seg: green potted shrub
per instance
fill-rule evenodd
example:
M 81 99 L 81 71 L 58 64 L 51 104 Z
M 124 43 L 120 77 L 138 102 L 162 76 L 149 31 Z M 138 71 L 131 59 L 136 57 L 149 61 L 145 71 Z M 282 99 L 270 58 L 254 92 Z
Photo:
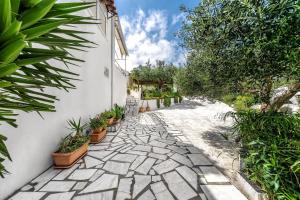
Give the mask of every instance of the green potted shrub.
M 170 97 L 166 97 L 165 96 L 164 101 L 163 103 L 165 107 L 170 107 L 171 105 L 171 98 Z
M 59 149 L 55 152 L 52 155 L 54 162 L 55 168 L 68 168 L 74 165 L 76 162 L 78 160 L 84 156 L 88 150 L 89 138 L 88 136 L 83 135 L 83 131 L 86 126 L 86 125 L 81 123 L 81 118 L 76 122 L 73 118 L 72 120 L 68 120 L 69 128 L 72 132 L 72 133 L 62 140 L 60 144 Z
M 92 132 L 90 136 L 90 143 L 94 144 L 97 143 L 98 143 L 105 138 L 107 131 L 106 129 L 107 125 L 107 120 L 102 118 L 98 116 L 94 118 L 91 118 L 89 123 L 90 127 L 92 130 Z
M 181 96 L 179 96 L 179 103 L 182 103 L 183 97 Z
M 113 111 L 107 111 L 103 112 L 100 116 L 102 116 L 100 117 L 107 120 L 107 125 L 112 125 L 114 121 L 115 116 L 115 112 Z
M 113 110 L 113 111 L 115 114 L 114 122 L 115 124 L 120 122 L 121 118 L 122 119 L 124 112 L 124 108 L 120 106 L 119 106 L 116 104 Z
M 176 105 L 179 101 L 179 97 L 178 96 L 174 96 L 174 102 Z
M 156 101 L 157 108 L 160 108 L 160 98 L 157 98 Z

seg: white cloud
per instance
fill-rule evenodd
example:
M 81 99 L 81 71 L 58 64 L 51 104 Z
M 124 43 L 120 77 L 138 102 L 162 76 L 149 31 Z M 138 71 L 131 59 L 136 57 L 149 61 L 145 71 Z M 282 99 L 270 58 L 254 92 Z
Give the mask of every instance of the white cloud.
M 173 15 L 172 18 L 172 25 L 174 25 L 178 23 L 179 22 L 183 21 L 184 20 L 186 16 L 185 13 L 182 13 L 178 15 Z
M 164 11 L 160 10 L 152 10 L 146 13 L 140 9 L 135 13 L 137 14 L 132 18 L 125 16 L 121 16 L 120 21 L 125 34 L 126 42 L 129 51 L 129 55 L 132 65 L 132 67 L 129 66 L 129 70 L 141 64 L 145 64 L 150 58 L 151 63 L 154 64 L 156 60 L 163 60 L 167 62 L 172 62 L 176 64 L 180 62 L 184 62 L 184 56 L 178 54 L 177 46 L 175 41 L 168 40 L 166 36 L 168 31 L 168 22 L 167 15 Z

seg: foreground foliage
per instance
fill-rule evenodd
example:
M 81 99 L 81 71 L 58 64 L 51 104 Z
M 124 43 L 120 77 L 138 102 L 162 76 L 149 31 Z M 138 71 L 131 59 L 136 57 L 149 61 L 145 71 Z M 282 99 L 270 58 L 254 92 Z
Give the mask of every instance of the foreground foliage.
M 39 113 L 43 111 L 51 112 L 55 111 L 54 103 L 57 99 L 56 96 L 47 93 L 43 88 L 50 87 L 67 90 L 75 88 L 71 81 L 76 80 L 78 75 L 72 71 L 72 67 L 83 61 L 74 57 L 68 51 L 73 50 L 85 51 L 82 48 L 89 47 L 91 43 L 79 35 L 87 33 L 76 30 L 75 25 L 92 23 L 90 18 L 72 14 L 75 12 L 86 9 L 94 5 L 94 3 L 84 3 L 80 2 L 72 3 L 56 3 L 56 0 L 1 0 L 0 3 L 0 106 L 0 123 L 5 122 L 12 126 L 17 127 L 15 110 L 28 112 L 35 111 Z M 2 163 L 6 158 L 11 159 L 4 143 L 5 137 L 0 134 L 0 176 L 3 176 L 6 171 Z
M 300 114 L 295 115 L 275 112 L 264 112 L 248 111 L 246 112 L 239 112 L 235 114 L 231 113 L 235 118 L 236 122 L 234 128 L 236 133 L 240 135 L 244 150 L 242 154 L 244 167 L 244 171 L 249 177 L 253 181 L 261 186 L 269 195 L 270 199 L 285 199 L 294 200 L 299 199 L 300 195 Z
M 190 9 L 182 8 L 187 17 L 183 24 L 182 28 L 178 35 L 182 40 L 182 45 L 189 50 L 187 66 L 179 71 L 176 77 L 176 82 L 179 86 L 179 90 L 187 95 L 205 95 L 213 97 L 219 97 L 229 93 L 252 93 L 258 96 L 266 109 L 277 110 L 286 102 L 300 90 L 300 53 L 299 49 L 300 43 L 300 10 L 299 1 L 291 0 L 204 0 L 194 9 Z M 279 96 L 272 102 L 270 101 L 274 84 L 280 80 L 285 80 L 288 85 L 288 91 Z

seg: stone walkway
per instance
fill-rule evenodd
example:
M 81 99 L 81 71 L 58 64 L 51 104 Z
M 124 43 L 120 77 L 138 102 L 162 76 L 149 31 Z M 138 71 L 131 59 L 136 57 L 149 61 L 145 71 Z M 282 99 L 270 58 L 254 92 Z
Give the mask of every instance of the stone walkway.
M 115 199 L 119 200 L 126 199 L 151 200 L 157 199 L 162 200 L 176 199 L 181 200 L 193 199 L 212 200 L 247 200 L 228 180 L 202 153 L 199 149 L 195 147 L 182 135 L 180 131 L 171 128 L 154 113 L 146 113 L 138 116 L 129 117 L 123 122 L 119 131 L 109 133 L 103 142 L 99 144 L 90 146 L 87 156 L 71 168 L 66 170 L 59 170 L 49 169 L 26 185 L 9 199 L 16 200 L 37 200 L 41 199 L 52 200 L 108 200 Z

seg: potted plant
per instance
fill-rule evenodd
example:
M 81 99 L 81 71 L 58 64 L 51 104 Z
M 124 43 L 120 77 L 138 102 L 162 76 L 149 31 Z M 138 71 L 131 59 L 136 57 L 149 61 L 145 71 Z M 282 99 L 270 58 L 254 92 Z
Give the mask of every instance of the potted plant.
M 116 114 L 112 111 L 106 111 L 104 112 L 100 115 L 102 118 L 107 120 L 107 125 L 112 125 L 114 121 L 115 115 Z
M 147 104 L 146 111 L 151 111 L 148 101 L 147 100 Z
M 82 134 L 83 130 L 86 126 L 86 125 L 81 123 L 81 117 L 77 122 L 73 119 L 67 121 L 69 125 L 70 130 L 72 130 L 72 133 L 65 138 L 64 138 L 60 144 L 59 149 L 54 153 L 52 155 L 54 162 L 55 168 L 68 168 L 72 166 L 76 163 L 76 161 L 82 158 L 86 153 L 88 151 L 89 137 Z
M 94 144 L 97 143 L 98 143 L 105 138 L 107 131 L 106 129 L 107 125 L 107 120 L 105 119 L 103 119 L 97 116 L 97 117 L 90 119 L 90 123 L 89 124 L 91 129 L 93 130 L 91 135 L 90 136 L 90 143 Z
M 139 107 L 139 112 L 143 113 L 144 112 L 146 111 L 146 108 L 143 106 L 144 102 L 143 100 L 142 103 L 142 104 L 140 108 Z
M 119 123 L 123 116 L 124 112 L 124 108 L 119 106 L 116 104 L 114 109 L 113 110 L 114 114 L 115 112 L 114 124 L 115 124 Z

